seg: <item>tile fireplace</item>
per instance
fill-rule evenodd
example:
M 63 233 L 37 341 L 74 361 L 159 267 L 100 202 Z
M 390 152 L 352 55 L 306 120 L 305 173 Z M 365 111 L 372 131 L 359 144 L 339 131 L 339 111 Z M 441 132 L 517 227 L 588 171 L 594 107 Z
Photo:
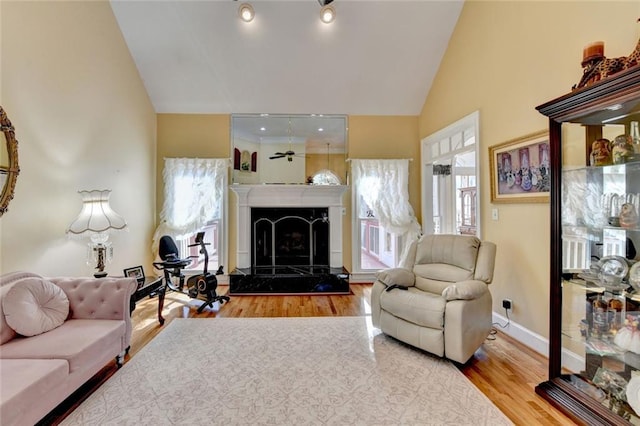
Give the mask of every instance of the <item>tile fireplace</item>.
M 348 272 L 342 267 L 342 198 L 347 186 L 285 185 L 232 185 L 231 189 L 237 195 L 237 268 L 229 274 L 230 294 L 287 294 L 310 293 L 349 293 Z

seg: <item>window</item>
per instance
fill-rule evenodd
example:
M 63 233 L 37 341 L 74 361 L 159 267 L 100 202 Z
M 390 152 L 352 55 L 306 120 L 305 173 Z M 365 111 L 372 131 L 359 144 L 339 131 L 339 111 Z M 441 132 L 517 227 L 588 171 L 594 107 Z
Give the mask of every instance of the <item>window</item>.
M 204 159 L 166 158 L 163 173 L 165 189 L 164 194 L 165 198 L 161 215 L 161 222 L 154 235 L 154 249 L 157 249 L 157 244 L 161 236 L 168 235 L 174 237 L 181 258 L 193 257 L 193 262 L 184 270 L 194 273 L 204 270 L 204 254 L 200 252 L 200 246 L 195 241 L 195 237 L 198 232 L 205 232 L 203 241 L 207 244 L 206 248 L 209 256 L 208 271 L 215 272 L 224 262 L 223 254 L 226 246 L 225 223 L 226 212 L 228 159 Z
M 477 165 L 478 151 L 477 137 L 478 131 L 478 113 L 476 112 L 424 139 L 421 146 L 421 153 L 423 172 L 423 192 L 422 196 L 423 226 L 424 233 L 431 234 L 445 233 L 479 235 L 478 184 L 479 169 Z
M 396 266 L 400 253 L 396 251 L 397 244 L 391 244 L 391 240 L 397 240 L 398 236 L 386 231 L 375 216 L 373 211 L 360 196 L 358 206 L 359 213 L 358 218 L 360 233 L 360 254 L 359 258 L 360 270 L 377 270 Z M 380 242 L 384 235 L 386 243 L 381 251 L 380 247 Z
M 408 199 L 408 160 L 352 160 L 352 174 L 354 182 L 353 193 L 354 216 L 353 273 L 365 273 L 385 268 L 398 266 L 402 260 L 403 240 L 408 241 L 419 234 L 420 229 Z

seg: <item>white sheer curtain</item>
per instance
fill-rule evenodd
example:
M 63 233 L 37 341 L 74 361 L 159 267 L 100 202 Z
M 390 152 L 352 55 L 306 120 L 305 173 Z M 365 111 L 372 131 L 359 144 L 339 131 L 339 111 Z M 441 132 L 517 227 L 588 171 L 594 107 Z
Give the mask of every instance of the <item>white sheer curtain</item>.
M 358 193 L 372 210 L 374 215 L 383 227 L 393 233 L 402 236 L 404 248 L 399 265 L 406 268 L 405 261 L 406 251 L 411 241 L 418 238 L 422 232 L 409 201 L 408 188 L 409 160 L 403 159 L 352 159 L 352 175 Z
M 159 240 L 164 235 L 169 235 L 176 239 L 186 238 L 200 230 L 209 221 L 221 217 L 223 203 L 224 187 L 229 165 L 229 159 L 172 158 L 165 158 L 163 171 L 164 189 L 164 201 L 162 210 L 160 214 L 160 223 L 153 236 L 153 253 L 157 254 Z

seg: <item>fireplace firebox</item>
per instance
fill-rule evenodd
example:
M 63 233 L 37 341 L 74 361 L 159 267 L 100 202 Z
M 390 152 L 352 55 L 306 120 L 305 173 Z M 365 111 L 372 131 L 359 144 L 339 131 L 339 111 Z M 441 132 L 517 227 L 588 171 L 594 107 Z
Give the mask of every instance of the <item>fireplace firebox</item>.
M 329 225 L 327 208 L 303 208 L 251 208 L 252 238 L 252 267 L 297 266 L 312 266 L 329 267 Z

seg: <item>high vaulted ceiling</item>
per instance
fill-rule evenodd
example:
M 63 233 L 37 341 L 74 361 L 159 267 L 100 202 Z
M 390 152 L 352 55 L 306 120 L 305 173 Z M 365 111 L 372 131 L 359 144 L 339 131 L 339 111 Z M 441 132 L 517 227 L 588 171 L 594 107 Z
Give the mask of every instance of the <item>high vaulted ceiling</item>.
M 338 15 L 332 24 L 323 24 L 319 18 L 321 6 L 317 0 L 294 0 L 282 1 L 250 0 L 255 11 L 255 19 L 247 24 L 237 17 L 240 2 L 229 0 L 183 1 L 125 1 L 111 0 L 111 6 L 155 108 L 158 113 L 310 113 L 367 115 L 416 115 L 420 112 L 463 5 L 463 0 L 406 0 L 336 0 L 331 3 Z

